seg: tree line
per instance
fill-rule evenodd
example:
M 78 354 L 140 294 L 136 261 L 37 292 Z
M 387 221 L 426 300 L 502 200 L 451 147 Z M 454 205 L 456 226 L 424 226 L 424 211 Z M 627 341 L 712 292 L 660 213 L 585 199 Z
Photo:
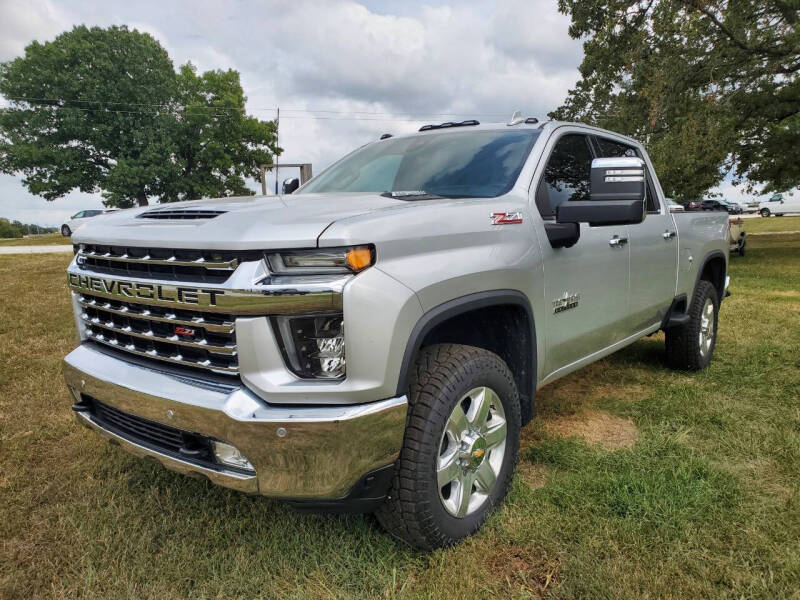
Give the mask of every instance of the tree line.
M 0 218 L 0 238 L 21 238 L 27 235 L 35 235 L 49 233 L 53 233 L 58 230 L 54 227 L 44 227 L 33 224 L 25 224 L 16 220 L 12 221 L 5 218 Z

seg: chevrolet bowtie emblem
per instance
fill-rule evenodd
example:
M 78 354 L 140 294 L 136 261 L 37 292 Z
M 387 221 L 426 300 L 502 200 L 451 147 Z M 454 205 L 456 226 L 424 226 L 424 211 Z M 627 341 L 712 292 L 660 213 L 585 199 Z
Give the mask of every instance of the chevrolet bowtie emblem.
M 481 448 L 475 450 L 472 454 L 473 457 L 477 459 L 481 458 L 485 453 L 485 449 Z

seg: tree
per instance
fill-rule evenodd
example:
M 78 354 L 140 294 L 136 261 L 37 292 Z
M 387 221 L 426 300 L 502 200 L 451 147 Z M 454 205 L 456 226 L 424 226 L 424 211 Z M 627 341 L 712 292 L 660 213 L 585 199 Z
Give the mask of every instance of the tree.
M 625 133 L 646 143 L 667 194 L 683 200 L 696 198 L 732 171 L 740 181 L 765 184 L 765 190 L 781 190 L 800 185 L 800 161 L 796 160 L 800 139 L 800 30 L 800 6 L 795 0 L 559 0 L 559 10 L 571 16 L 570 36 L 585 39 L 580 81 L 569 93 L 565 103 L 551 114 L 554 118 L 583 121 Z
M 93 193 L 111 181 L 114 193 L 147 205 L 147 198 L 156 192 L 169 156 L 168 144 L 164 134 L 169 104 L 177 94 L 174 70 L 166 51 L 149 35 L 118 26 L 105 29 L 80 26 L 43 45 L 35 41 L 25 49 L 25 56 L 0 65 L 0 91 L 13 105 L 0 113 L 0 169 L 8 173 L 22 172 L 28 190 L 51 201 L 74 189 Z
M 11 103 L 11 107 L 0 109 L 0 172 L 23 174 L 27 189 L 52 201 L 75 189 L 86 192 L 102 191 L 108 206 L 146 205 L 151 197 L 162 201 L 250 193 L 243 180 L 257 173 L 254 162 L 269 163 L 276 151 L 274 124 L 245 116 L 245 98 L 236 72 L 209 72 L 199 76 L 189 64 L 176 73 L 168 54 L 152 36 L 122 27 L 103 28 L 79 26 L 44 44 L 34 42 L 25 49 L 25 56 L 0 64 L 0 91 Z
M 171 139 L 173 146 L 175 173 L 163 191 L 162 201 L 249 194 L 253 193 L 245 185 L 245 177 L 255 178 L 260 175 L 259 164 L 271 164 L 276 148 L 276 124 L 272 121 L 262 121 L 246 115 L 244 108 L 245 99 L 237 71 L 210 71 L 198 76 L 196 70 L 190 63 L 181 67 L 177 78 L 179 111 L 173 125 Z

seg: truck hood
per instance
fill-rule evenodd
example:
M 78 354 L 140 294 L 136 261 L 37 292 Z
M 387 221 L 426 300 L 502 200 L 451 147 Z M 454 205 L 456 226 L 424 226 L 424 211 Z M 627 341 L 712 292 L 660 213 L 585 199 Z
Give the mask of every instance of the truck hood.
M 414 203 L 373 194 L 307 194 L 287 196 L 250 196 L 181 202 L 124 210 L 96 217 L 85 223 L 72 237 L 73 243 L 90 243 L 114 245 L 233 250 L 266 249 L 316 246 L 319 236 L 330 224 L 338 220 L 378 211 L 401 209 Z M 145 213 L 175 212 L 183 212 L 182 218 L 153 218 L 141 217 Z M 220 211 L 218 215 L 208 218 L 191 218 L 198 211 Z

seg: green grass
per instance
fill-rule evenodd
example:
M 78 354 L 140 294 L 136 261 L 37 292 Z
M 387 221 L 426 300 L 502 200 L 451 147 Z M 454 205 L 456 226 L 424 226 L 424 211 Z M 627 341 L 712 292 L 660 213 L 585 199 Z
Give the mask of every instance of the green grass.
M 529 486 L 519 475 L 507 501 L 479 535 L 452 549 L 427 555 L 415 553 L 384 535 L 370 517 L 298 514 L 276 501 L 242 495 L 172 473 L 113 448 L 75 423 L 60 375 L 60 360 L 75 344 L 64 270 L 70 257 L 54 255 L 0 257 L 0 593 L 0 598 L 626 598 L 800 598 L 800 235 L 753 236 L 746 257 L 731 259 L 731 295 L 722 308 L 717 353 L 710 369 L 698 374 L 672 372 L 663 366 L 663 335 L 650 337 L 539 391 L 537 418 L 524 431 L 520 465 L 544 471 L 544 487 Z M 575 436 L 556 437 L 546 425 L 589 409 L 633 420 L 640 433 L 634 446 L 611 451 Z M 787 217 L 758 222 L 792 223 Z
M 0 239 L 0 247 L 7 246 L 47 245 L 71 245 L 71 241 L 69 237 L 62 236 L 60 233 L 54 233 L 50 234 L 45 234 L 20 238 Z
M 785 216 L 783 217 L 777 217 L 744 219 L 744 226 L 745 230 L 748 234 L 753 233 L 776 232 L 787 231 L 800 231 L 800 216 Z

